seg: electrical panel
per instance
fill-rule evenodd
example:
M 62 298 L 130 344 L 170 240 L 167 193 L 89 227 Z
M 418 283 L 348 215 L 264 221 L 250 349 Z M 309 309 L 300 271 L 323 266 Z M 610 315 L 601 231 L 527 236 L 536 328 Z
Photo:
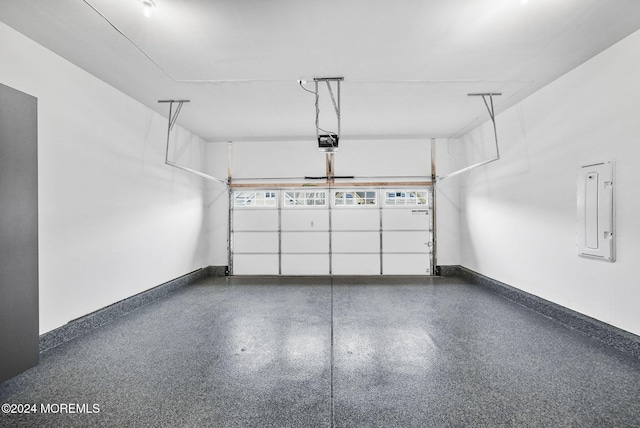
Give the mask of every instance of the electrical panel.
M 584 165 L 579 168 L 577 183 L 577 246 L 578 254 L 583 257 L 598 259 L 611 262 L 615 262 L 615 245 L 614 222 L 615 218 L 614 193 L 614 160 L 600 162 Z

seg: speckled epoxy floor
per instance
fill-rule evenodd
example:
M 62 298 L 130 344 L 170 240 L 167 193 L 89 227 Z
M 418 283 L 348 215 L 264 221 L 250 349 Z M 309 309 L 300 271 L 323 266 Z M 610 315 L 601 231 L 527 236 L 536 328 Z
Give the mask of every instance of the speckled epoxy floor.
M 640 427 L 640 362 L 480 287 L 452 278 L 375 277 L 359 278 L 234 278 L 207 278 L 42 355 L 40 365 L 0 385 L 0 403 L 36 404 L 37 414 L 0 414 L 0 426 L 83 426 L 340 427 L 449 427 L 472 426 L 607 427 Z M 62 403 L 98 404 L 99 413 L 41 413 L 41 405 Z

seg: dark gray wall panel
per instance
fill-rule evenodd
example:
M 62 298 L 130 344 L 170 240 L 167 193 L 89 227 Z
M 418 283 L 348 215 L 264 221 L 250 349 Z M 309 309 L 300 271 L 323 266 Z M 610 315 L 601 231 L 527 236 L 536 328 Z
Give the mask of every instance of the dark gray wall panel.
M 39 358 L 38 341 L 39 337 L 38 312 L 38 219 L 37 204 L 38 200 L 37 173 L 37 99 L 0 83 L 0 383 L 37 364 Z

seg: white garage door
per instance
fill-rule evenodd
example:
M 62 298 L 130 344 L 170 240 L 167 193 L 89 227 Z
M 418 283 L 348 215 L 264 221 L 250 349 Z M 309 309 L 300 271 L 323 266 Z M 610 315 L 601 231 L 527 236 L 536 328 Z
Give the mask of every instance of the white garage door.
M 237 191 L 233 193 L 230 216 L 231 222 L 230 268 L 233 275 L 374 275 L 387 274 L 402 275 L 431 274 L 431 257 L 432 241 L 429 189 L 315 189 Z

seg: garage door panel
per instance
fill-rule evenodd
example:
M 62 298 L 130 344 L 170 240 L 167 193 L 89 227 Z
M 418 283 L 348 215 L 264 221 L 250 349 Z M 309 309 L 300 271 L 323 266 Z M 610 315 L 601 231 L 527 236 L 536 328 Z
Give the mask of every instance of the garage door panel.
M 333 231 L 343 231 L 364 230 L 379 231 L 380 227 L 380 217 L 378 209 L 344 209 L 334 209 L 332 212 L 331 226 Z
M 258 231 L 278 231 L 278 214 L 277 210 L 259 209 L 250 210 L 246 209 L 241 210 L 239 209 L 234 211 L 233 216 L 233 227 L 234 231 L 245 231 L 249 230 Z
M 425 252 L 429 252 L 430 248 L 428 244 L 430 239 L 429 232 L 425 231 L 385 231 L 383 234 L 383 253 L 392 252 L 416 252 L 420 253 Z
M 282 254 L 282 275 L 329 275 L 329 254 Z
M 338 232 L 340 231 L 332 233 L 332 251 L 335 253 L 379 253 L 380 249 L 380 235 L 379 231 L 371 232 Z
M 428 230 L 430 226 L 430 220 L 427 209 L 400 209 L 391 208 L 383 210 L 382 221 L 384 230 L 420 230 L 418 229 Z
M 337 275 L 380 275 L 380 254 L 332 254 L 332 274 Z
M 279 275 L 279 259 L 278 254 L 235 254 L 233 260 L 233 271 L 234 275 Z
M 281 247 L 283 253 L 324 253 L 328 254 L 329 250 L 329 232 L 282 232 L 281 237 Z
M 278 239 L 278 232 L 235 232 L 233 238 L 233 251 L 236 253 L 278 253 L 279 246 Z
M 429 254 L 383 254 L 383 275 L 426 275 L 430 274 L 429 269 Z
M 281 229 L 284 231 L 329 231 L 329 212 L 325 209 L 290 209 L 281 211 Z

